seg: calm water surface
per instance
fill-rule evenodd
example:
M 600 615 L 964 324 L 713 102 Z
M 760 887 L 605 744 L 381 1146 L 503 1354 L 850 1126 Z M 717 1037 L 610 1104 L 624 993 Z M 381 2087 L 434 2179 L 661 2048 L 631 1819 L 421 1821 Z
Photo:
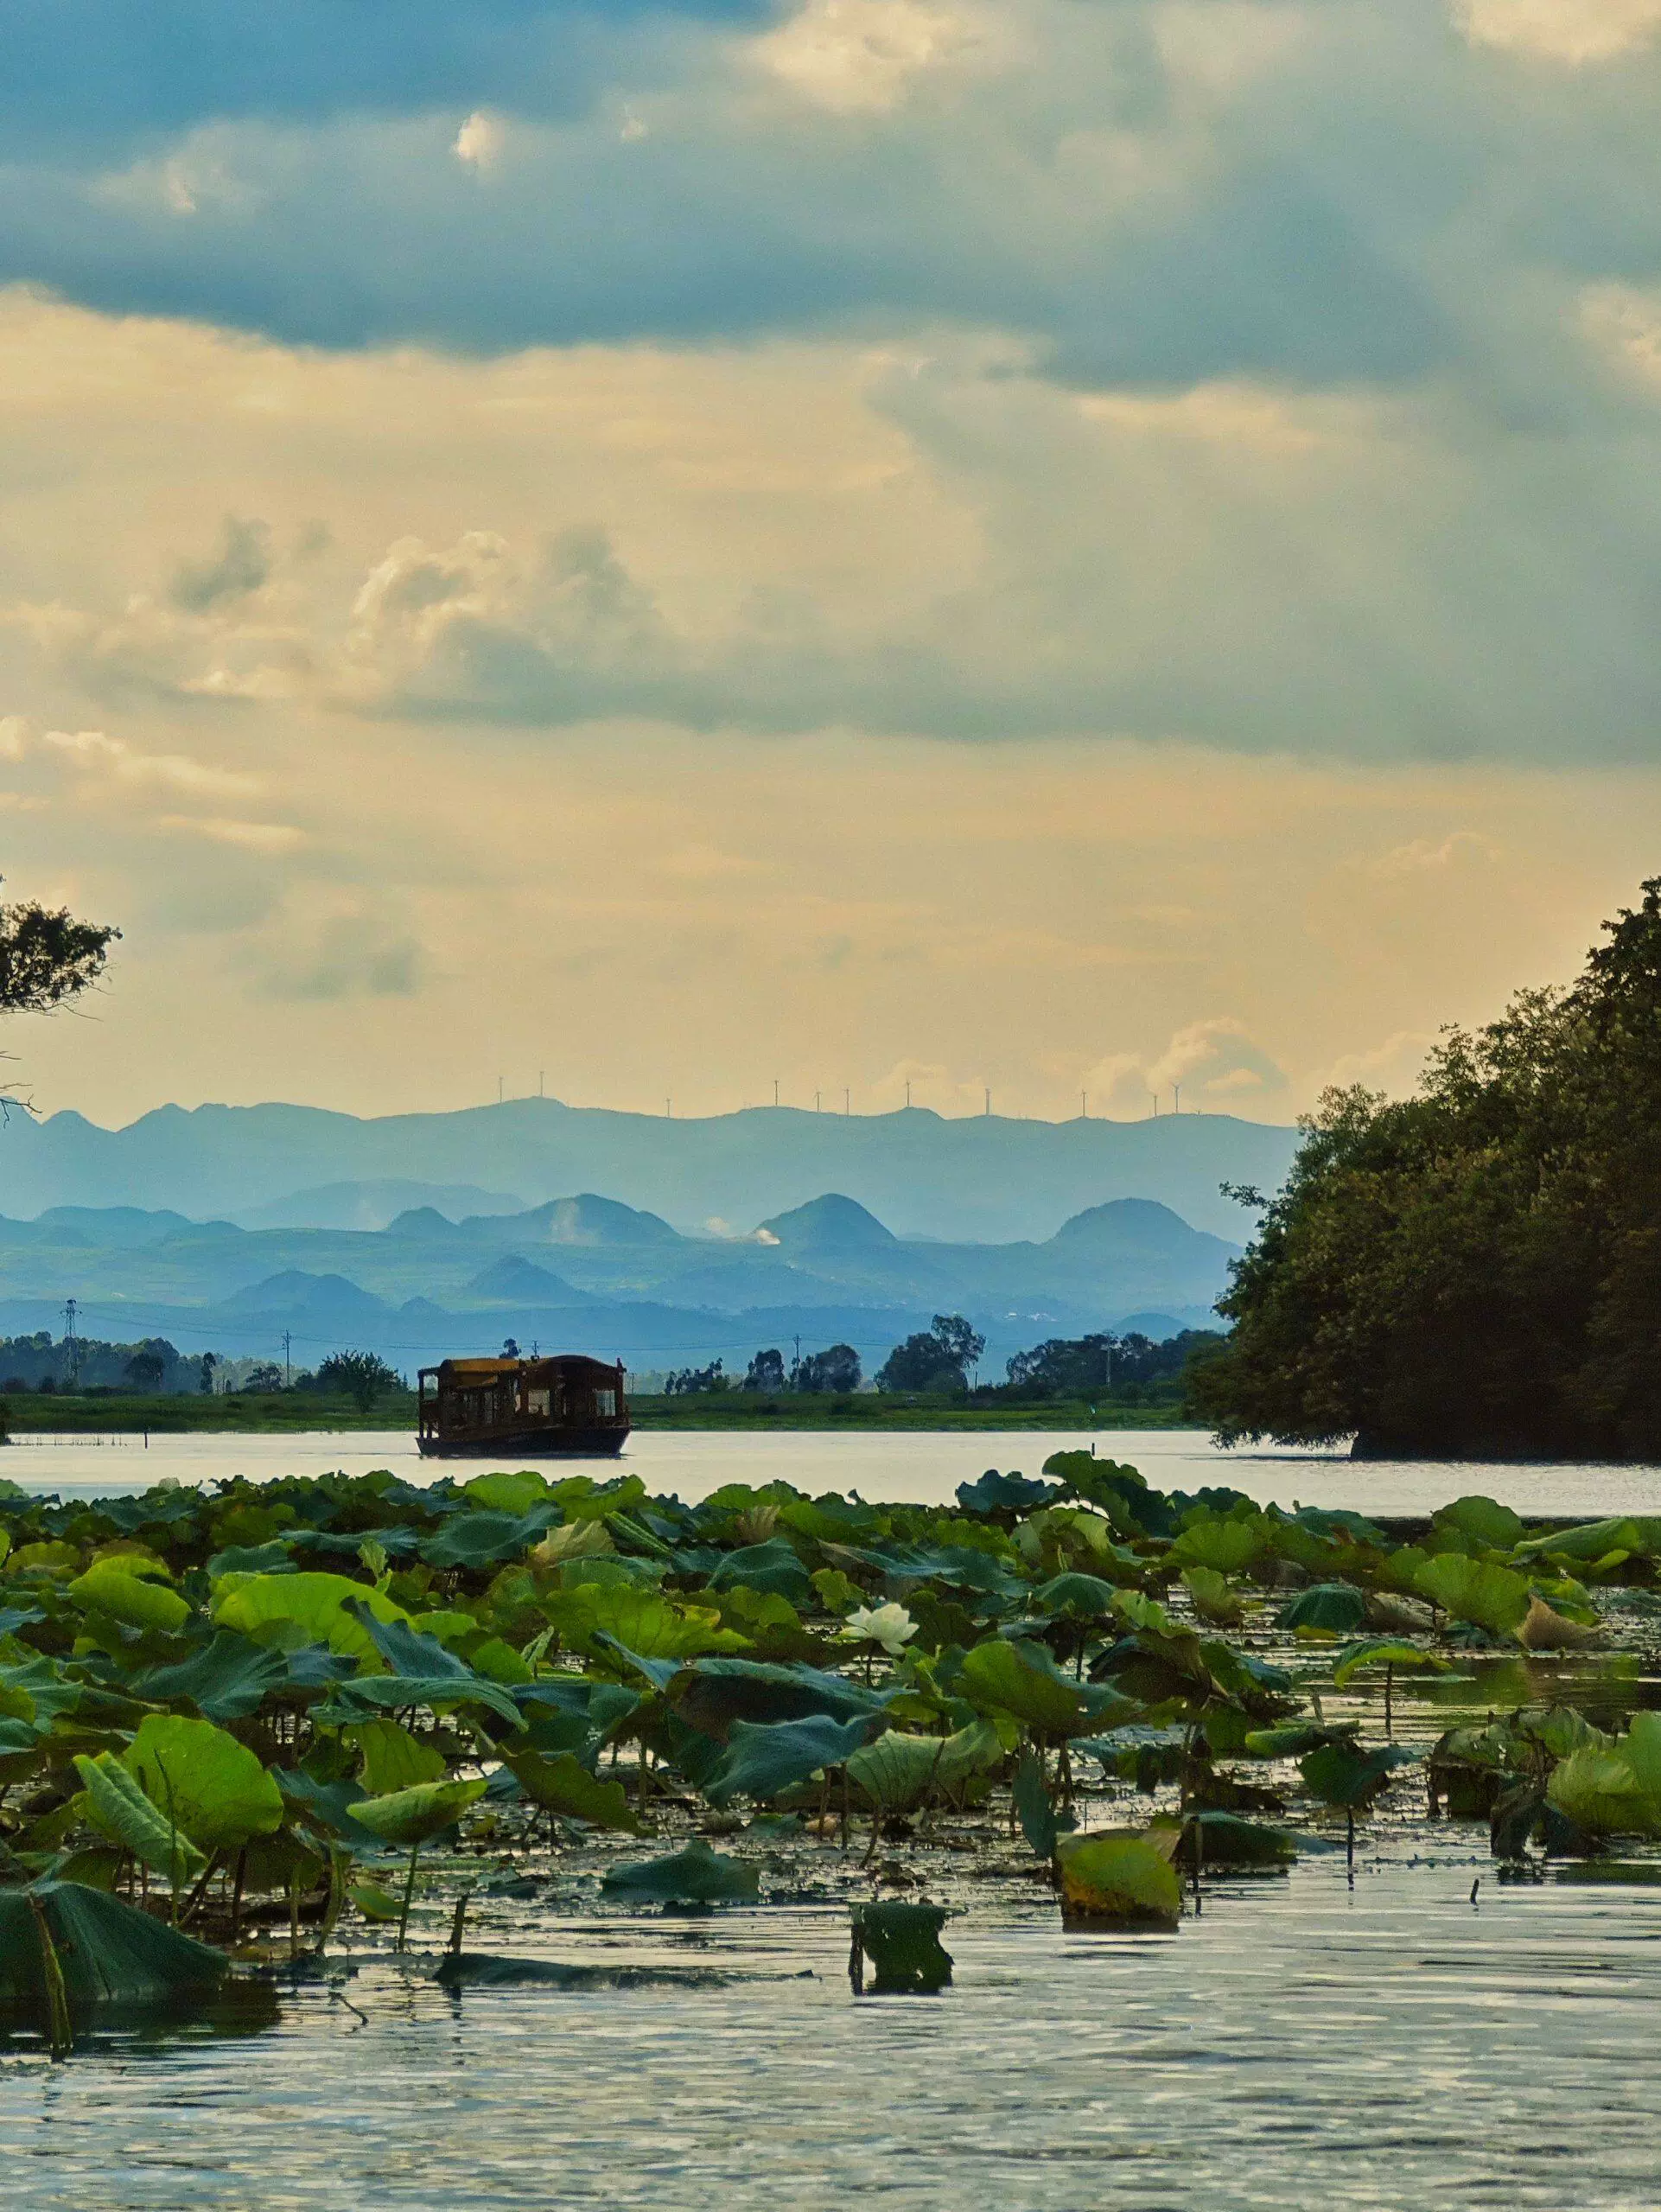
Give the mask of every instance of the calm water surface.
M 853 1999 L 846 1979 L 846 1906 L 808 1887 L 761 1908 L 689 1922 L 574 1913 L 570 1896 L 477 1904 L 469 1947 L 609 1965 L 699 1963 L 732 1972 L 726 1986 L 440 1990 L 422 1963 L 372 1953 L 276 1991 L 275 2016 L 255 2033 L 196 2027 L 96 2037 L 54 2067 L 26 2037 L 0 2045 L 0 2203 L 97 2212 L 400 2212 L 544 2205 L 665 2208 L 675 2212 L 842 2212 L 856 2205 L 1031 2212 L 1233 2212 L 1233 2208 L 1650 2209 L 1661 2201 L 1661 2121 L 1653 2075 L 1661 2030 L 1661 1863 L 1512 1888 L 1498 1884 L 1480 1825 L 1411 1822 L 1366 1835 L 1352 1887 L 1340 1854 L 1315 1849 L 1287 1877 L 1219 1884 L 1172 1936 L 1066 1934 L 1050 1894 L 1020 1879 L 960 1889 L 954 1986 L 936 1998 Z M 1520 1508 L 1597 1514 L 1652 1506 L 1661 1469 L 1363 1464 L 1322 1454 L 1215 1454 L 1199 1434 L 1114 1432 L 1096 1442 L 1168 1488 L 1224 1479 L 1260 1498 L 1410 1512 L 1479 1488 Z M 652 1486 L 693 1498 L 732 1478 L 936 1501 L 988 1465 L 1036 1471 L 1048 1450 L 1088 1438 L 1022 1435 L 637 1436 L 627 1462 Z M 421 1471 L 405 1436 L 20 1446 L 0 1461 L 10 1479 L 66 1494 L 336 1467 Z M 1549 1668 L 1521 1661 L 1426 1688 L 1405 1729 L 1427 1741 L 1463 1706 L 1552 1695 Z M 436 1949 L 444 1932 L 435 1904 L 418 1938 Z M 932 1892 L 955 1894 L 935 1851 Z
M 1037 1474 L 1051 1451 L 1083 1448 L 1136 1465 L 1155 1487 L 1191 1490 L 1222 1482 L 1263 1501 L 1403 1514 L 1429 1510 L 1473 1489 L 1499 1497 L 1521 1512 L 1609 1514 L 1661 1510 L 1661 1468 L 1545 1463 L 1511 1466 L 1450 1462 L 1369 1463 L 1328 1451 L 1268 1449 L 1220 1451 L 1199 1431 L 1025 1431 L 741 1435 L 716 1432 L 637 1431 L 620 1463 L 574 1463 L 595 1469 L 620 1463 L 657 1492 L 674 1492 L 692 1503 L 724 1482 L 786 1480 L 809 1494 L 856 1488 L 866 1499 L 949 1503 L 958 1484 L 990 1467 Z M 140 1489 L 166 1476 L 192 1483 L 237 1474 L 258 1480 L 338 1468 L 354 1474 L 385 1466 L 413 1482 L 483 1469 L 490 1462 L 423 1462 L 408 1431 L 323 1433 L 247 1437 L 198 1435 L 99 1439 L 75 1437 L 20 1439 L 0 1454 L 0 1473 L 27 1488 L 89 1495 Z

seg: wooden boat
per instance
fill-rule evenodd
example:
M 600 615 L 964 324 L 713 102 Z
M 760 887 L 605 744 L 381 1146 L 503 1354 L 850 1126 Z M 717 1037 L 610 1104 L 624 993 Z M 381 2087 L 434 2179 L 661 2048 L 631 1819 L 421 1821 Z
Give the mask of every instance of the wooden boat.
M 496 1459 L 615 1456 L 630 1432 L 623 1367 L 576 1355 L 543 1358 L 501 1357 L 448 1360 L 419 1371 L 417 1445 L 423 1457 L 489 1457 Z

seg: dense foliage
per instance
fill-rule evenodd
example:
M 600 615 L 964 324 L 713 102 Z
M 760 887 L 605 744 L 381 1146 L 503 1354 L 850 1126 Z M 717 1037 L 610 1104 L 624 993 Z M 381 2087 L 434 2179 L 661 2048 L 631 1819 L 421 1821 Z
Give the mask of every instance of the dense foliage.
M 968 1372 L 985 1350 L 984 1340 L 962 1315 L 935 1315 L 929 1331 L 916 1332 L 894 1347 L 875 1378 L 878 1390 L 888 1393 L 959 1393 L 968 1388 Z
M 48 909 L 35 902 L 0 903 L 0 1012 L 50 1012 L 92 986 L 105 969 L 110 944 L 121 934 L 115 928 L 80 921 L 66 909 Z
M 1235 1324 L 1227 1345 L 1191 1377 L 1192 1402 L 1224 1437 L 1327 1441 L 1355 1431 L 1363 1451 L 1456 1456 L 1661 1457 L 1661 879 L 1645 883 L 1639 908 L 1620 915 L 1571 988 L 1523 993 L 1501 1019 L 1476 1033 L 1448 1031 L 1412 1100 L 1393 1103 L 1359 1088 L 1328 1093 L 1311 1121 L 1287 1186 L 1270 1205 L 1219 1308 Z

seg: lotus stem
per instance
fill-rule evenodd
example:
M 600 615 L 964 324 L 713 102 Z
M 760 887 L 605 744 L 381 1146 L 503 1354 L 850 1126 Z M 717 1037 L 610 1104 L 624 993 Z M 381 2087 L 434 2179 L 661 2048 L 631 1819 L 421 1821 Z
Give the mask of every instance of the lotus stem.
M 242 1909 L 247 1852 L 245 1845 L 238 1853 L 236 1864 L 232 1905 L 232 1922 L 231 1941 L 234 1944 L 240 1941 Z
M 1394 1663 L 1386 1661 L 1384 1673 L 1384 1714 L 1387 1739 L 1393 1741 L 1393 1712 L 1392 1701 Z
M 27 1894 L 35 1924 L 40 1947 L 42 1987 L 46 2000 L 48 2051 L 54 2062 L 67 2056 L 73 2050 L 73 2026 L 60 1963 L 40 1897 L 31 1889 Z
M 411 1846 L 408 1870 L 402 1903 L 396 1947 L 400 1954 L 406 1948 L 407 1925 L 411 1904 L 419 1854 L 420 1845 L 417 1843 Z
M 473 1890 L 470 1884 L 464 1888 L 458 1897 L 455 1907 L 449 1947 L 451 1955 L 459 1955 L 461 1950 L 466 1917 Z
M 217 1852 L 211 1855 L 202 1875 L 187 1901 L 178 1923 L 181 1926 L 188 1925 L 200 1908 L 209 1884 L 220 1866 L 220 1854 Z
M 1347 1807 L 1346 1810 L 1346 1860 L 1347 1876 L 1350 1885 L 1353 1887 L 1354 1871 L 1355 1822 L 1353 1807 Z

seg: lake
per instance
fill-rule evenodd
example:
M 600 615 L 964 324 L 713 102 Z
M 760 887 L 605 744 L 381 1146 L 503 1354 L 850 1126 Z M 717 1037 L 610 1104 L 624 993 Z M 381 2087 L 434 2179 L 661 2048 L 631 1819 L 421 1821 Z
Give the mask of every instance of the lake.
M 535 1897 L 480 1896 L 468 1947 L 599 1967 L 666 1970 L 662 1986 L 440 1989 L 430 1973 L 446 1932 L 442 1903 L 418 1907 L 408 1960 L 365 1937 L 321 1979 L 279 1980 L 263 2022 L 99 2033 L 56 2066 L 27 2037 L 0 2043 L 0 2203 L 106 2212 L 477 2212 L 534 2205 L 655 2208 L 657 2212 L 950 2212 L 980 2201 L 1010 2212 L 1402 2212 L 1406 2207 L 1636 2212 L 1656 2202 L 1661 2149 L 1651 2055 L 1661 2044 L 1661 1862 L 1648 1846 L 1613 1865 L 1558 1867 L 1536 1884 L 1498 1881 L 1483 1823 L 1376 1820 L 1364 1831 L 1352 1884 L 1332 1837 L 1317 1833 L 1288 1877 L 1215 1881 L 1174 1935 L 1068 1932 L 1028 1866 L 972 1883 L 938 1849 L 917 1859 L 930 1893 L 963 1908 L 945 1931 L 956 1977 L 935 1998 L 855 1998 L 846 1980 L 847 1901 L 863 1877 L 829 1845 L 790 1861 L 763 1905 L 696 1920 L 599 1910 L 556 1870 Z M 1661 1472 L 1637 1468 L 1382 1465 L 1317 1453 L 1215 1453 L 1200 1435 L 1159 1431 L 1096 1439 L 1164 1488 L 1225 1480 L 1260 1498 L 1408 1512 L 1482 1488 L 1523 1509 L 1603 1513 L 1654 1506 Z M 741 1437 L 649 1432 L 633 1438 L 626 1465 L 690 1499 L 731 1478 L 940 1501 L 989 1464 L 1036 1472 L 1047 1451 L 1079 1437 L 988 1434 Z M 11 1480 L 67 1494 L 340 1467 L 430 1474 L 402 1435 L 19 1444 L 0 1463 Z M 1511 1659 L 1397 1692 L 1397 1735 L 1422 1744 L 1467 1709 L 1555 1695 L 1574 1668 Z M 1661 1699 L 1652 1665 L 1610 1692 L 1635 1703 Z
M 854 1489 L 869 1500 L 951 1503 L 958 1484 L 991 1467 L 1036 1475 L 1053 1450 L 1085 1449 L 1136 1465 L 1157 1488 L 1190 1490 L 1225 1482 L 1262 1501 L 1406 1514 L 1425 1512 L 1472 1490 L 1498 1496 L 1523 1514 L 1608 1514 L 1661 1510 L 1661 1467 L 1354 1461 L 1332 1450 L 1265 1448 L 1218 1450 L 1202 1431 L 789 1433 L 767 1435 L 658 1431 L 636 1431 L 620 1463 L 557 1463 L 599 1470 L 614 1463 L 640 1475 L 650 1489 L 696 1501 L 724 1482 L 786 1480 L 809 1495 Z M 253 1481 L 340 1469 L 352 1474 L 387 1467 L 412 1482 L 482 1471 L 495 1462 L 422 1461 L 409 1432 L 346 1431 L 245 1437 L 197 1434 L 137 1437 L 39 1436 L 17 1438 L 0 1454 L 0 1473 L 27 1489 L 88 1495 L 138 1490 L 166 1477 L 193 1484 L 240 1474 Z

